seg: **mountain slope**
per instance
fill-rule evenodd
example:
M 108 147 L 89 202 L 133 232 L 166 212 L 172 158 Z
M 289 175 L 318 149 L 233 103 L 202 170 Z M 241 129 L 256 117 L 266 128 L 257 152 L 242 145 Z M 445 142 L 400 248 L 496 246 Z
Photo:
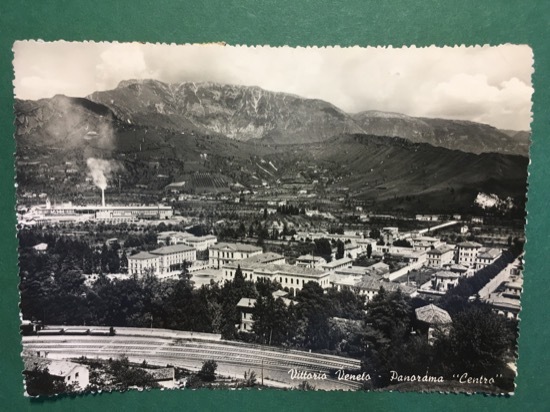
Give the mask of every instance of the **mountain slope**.
M 380 136 L 400 137 L 418 143 L 428 143 L 432 145 L 474 153 L 480 153 L 493 152 L 528 156 L 529 135 L 524 132 L 507 133 L 485 124 L 466 121 L 442 119 L 418 118 L 398 114 L 375 111 L 358 112 L 352 116 L 365 133 Z
M 501 196 L 520 196 L 525 193 L 526 185 L 528 160 L 522 156 L 515 156 L 487 153 L 478 155 L 455 150 L 450 150 L 422 143 L 418 144 L 399 138 L 393 139 L 362 135 L 342 135 L 323 145 L 312 145 L 309 149 L 315 162 L 329 162 L 343 165 L 349 171 L 346 181 L 355 196 L 370 196 L 388 199 L 414 193 L 419 196 L 436 191 L 468 188 L 475 197 L 475 192 L 484 191 L 496 191 Z
M 283 93 L 270 92 L 257 87 L 226 85 L 211 83 L 191 83 L 169 84 L 154 80 L 130 80 L 121 82 L 115 90 L 93 93 L 88 99 L 108 107 L 122 120 L 128 123 L 174 130 L 194 131 L 205 134 L 214 133 L 238 140 L 263 139 L 274 144 L 298 144 L 324 141 L 336 135 L 347 133 L 361 133 L 369 135 L 399 137 L 415 142 L 428 143 L 432 145 L 474 153 L 494 152 L 527 156 L 529 140 L 522 132 L 513 135 L 499 130 L 491 126 L 474 122 L 440 119 L 417 118 L 399 114 L 375 111 L 368 111 L 350 115 L 327 102 Z
M 217 133 L 238 140 L 264 139 L 276 143 L 306 143 L 326 140 L 336 134 L 361 132 L 361 130 L 349 116 L 331 104 L 320 100 L 305 99 L 297 96 L 266 91 L 260 88 L 209 83 L 192 83 L 168 84 L 154 80 L 122 81 L 116 89 L 92 94 L 88 99 L 107 106 L 121 119 L 129 123 L 177 130 L 192 129 L 202 133 Z
M 188 103 L 190 99 L 178 88 L 172 90 L 175 97 L 166 97 L 166 85 L 156 84 L 141 88 L 134 82 L 120 89 L 129 96 L 121 96 L 119 91 L 112 94 L 108 104 L 82 99 L 69 98 L 62 96 L 36 101 L 16 101 L 18 176 L 19 189 L 65 194 L 74 193 L 75 199 L 94 189 L 83 184 L 87 174 L 86 158 L 97 157 L 114 160 L 119 166 L 117 174 L 122 190 L 133 193 L 136 197 L 145 190 L 151 197 L 171 182 L 185 180 L 194 173 L 206 173 L 219 181 L 218 187 L 235 183 L 250 187 L 265 182 L 274 187 L 291 180 L 316 188 L 319 198 L 339 198 L 344 187 L 351 198 L 375 202 L 379 209 L 438 210 L 463 210 L 469 208 L 479 192 L 493 193 L 502 198 L 511 197 L 521 200 L 525 196 L 528 158 L 521 156 L 487 153 L 477 154 L 420 143 L 397 137 L 384 137 L 358 133 L 336 133 L 342 124 L 347 126 L 346 115 L 319 101 L 307 101 L 294 97 L 293 104 L 305 104 L 305 108 L 284 112 L 301 125 L 319 118 L 326 121 L 341 117 L 339 125 L 321 139 L 317 134 L 302 134 L 300 139 L 293 139 L 286 135 L 276 136 L 275 131 L 284 132 L 277 125 L 265 136 L 260 133 L 261 128 L 252 129 L 259 137 L 243 141 L 229 138 L 198 122 L 211 117 L 196 115 L 199 106 L 204 109 L 208 99 L 222 100 L 211 96 L 206 100 L 200 92 L 201 104 L 189 103 L 191 116 L 177 114 L 176 96 Z M 390 114 L 385 117 L 394 121 L 393 130 L 397 133 L 415 128 L 420 136 L 432 136 L 427 119 L 411 119 L 401 115 Z M 269 124 L 253 116 L 248 94 L 241 103 L 238 96 L 231 107 L 241 107 L 241 112 L 233 116 L 253 124 Z M 230 113 L 222 109 L 229 103 L 208 105 L 208 111 L 216 121 L 218 110 L 222 119 Z M 313 115 L 315 105 L 321 106 L 321 115 Z M 166 100 L 163 109 L 159 110 L 161 98 Z M 289 125 L 286 131 L 300 129 Z M 267 114 L 270 110 L 261 111 L 257 103 L 258 112 Z M 300 144 L 290 144 L 293 140 L 301 140 Z M 381 125 L 376 133 L 384 133 Z

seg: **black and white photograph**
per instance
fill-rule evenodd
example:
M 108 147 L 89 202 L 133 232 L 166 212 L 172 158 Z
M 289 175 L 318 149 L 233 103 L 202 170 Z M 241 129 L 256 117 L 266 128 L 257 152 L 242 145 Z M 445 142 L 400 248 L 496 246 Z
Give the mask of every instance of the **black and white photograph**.
M 161 44 L 25 40 L 13 44 L 16 195 L 23 378 L 27 397 L 134 390 L 250 389 L 438 392 L 513 395 L 517 368 L 530 137 L 533 53 L 527 45 L 424 47 L 280 47 L 213 44 Z

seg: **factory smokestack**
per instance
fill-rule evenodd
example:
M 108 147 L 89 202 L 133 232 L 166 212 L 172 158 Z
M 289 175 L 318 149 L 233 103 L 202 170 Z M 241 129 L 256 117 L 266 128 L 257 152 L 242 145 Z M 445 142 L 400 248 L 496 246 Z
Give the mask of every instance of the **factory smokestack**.
M 102 195 L 102 206 L 105 207 L 105 201 L 104 190 L 102 187 L 101 191 Z

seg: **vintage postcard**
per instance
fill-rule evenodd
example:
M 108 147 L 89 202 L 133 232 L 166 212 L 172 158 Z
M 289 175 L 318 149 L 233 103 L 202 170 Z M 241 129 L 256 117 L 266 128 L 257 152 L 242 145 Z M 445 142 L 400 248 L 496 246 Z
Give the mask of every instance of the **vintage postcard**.
M 518 328 L 522 282 L 524 231 L 530 134 L 533 54 L 527 45 L 426 48 L 309 48 L 119 43 L 18 41 L 14 45 L 17 206 L 20 278 L 22 353 L 27 396 L 153 388 L 271 388 L 309 390 L 387 390 L 512 394 L 515 388 Z

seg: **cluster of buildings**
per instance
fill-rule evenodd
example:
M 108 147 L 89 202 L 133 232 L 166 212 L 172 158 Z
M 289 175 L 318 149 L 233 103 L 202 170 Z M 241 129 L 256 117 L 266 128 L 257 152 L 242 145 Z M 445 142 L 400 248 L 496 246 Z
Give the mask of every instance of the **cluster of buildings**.
M 509 318 L 513 319 L 517 319 L 521 308 L 520 298 L 523 287 L 523 280 L 522 271 L 523 267 L 522 262 L 523 256 L 519 256 L 515 261 L 511 263 L 485 286 L 479 291 L 479 296 L 482 300 L 491 305 L 496 312 Z
M 469 241 L 449 245 L 436 237 L 410 232 L 401 234 L 397 227 L 387 227 L 380 231 L 381 239 L 370 239 L 356 233 L 330 234 L 323 232 L 298 232 L 297 238 L 313 240 L 321 238 L 344 241 L 344 256 L 339 259 L 335 258 L 336 247 L 329 263 L 322 257 L 309 254 L 300 256 L 290 265 L 283 255 L 263 251 L 262 247 L 241 243 L 218 242 L 214 235 L 198 236 L 185 232 L 169 231 L 159 233 L 157 240 L 159 248 L 138 253 L 128 257 L 128 267 L 130 276 L 151 273 L 163 278 L 179 273 L 185 261 L 200 268 L 195 271 L 196 276 L 208 276 L 216 282 L 222 282 L 234 279 L 236 272 L 240 270 L 245 280 L 253 282 L 268 280 L 279 283 L 289 296 L 293 296 L 309 282 L 315 282 L 324 289 L 351 290 L 365 297 L 367 301 L 371 300 L 383 286 L 388 291 L 400 290 L 411 298 L 420 294 L 442 295 L 459 283 L 460 279 L 469 276 L 495 262 L 503 254 L 501 249 L 484 247 L 481 243 Z M 381 261 L 369 266 L 354 266 L 355 259 L 368 253 L 374 257 L 389 256 L 399 263 L 391 266 Z M 501 291 L 499 298 L 503 305 L 509 303 L 518 280 L 509 281 L 510 291 Z M 420 285 L 409 281 L 409 274 L 419 270 L 429 272 Z M 197 252 L 208 251 L 208 258 L 204 255 L 197 261 Z M 250 300 L 242 303 L 243 308 L 252 304 Z M 397 247 L 392 244 L 397 240 L 403 241 Z M 497 304 L 496 295 L 492 295 L 492 301 Z
M 173 207 L 164 205 L 139 205 L 133 206 L 111 205 L 92 205 L 78 206 L 71 203 L 53 204 L 47 199 L 45 204 L 33 206 L 28 209 L 18 209 L 18 220 L 19 224 L 24 226 L 45 225 L 53 225 L 69 223 L 80 223 L 88 221 L 115 224 L 136 222 L 140 220 L 163 220 L 170 219 L 173 215 Z

